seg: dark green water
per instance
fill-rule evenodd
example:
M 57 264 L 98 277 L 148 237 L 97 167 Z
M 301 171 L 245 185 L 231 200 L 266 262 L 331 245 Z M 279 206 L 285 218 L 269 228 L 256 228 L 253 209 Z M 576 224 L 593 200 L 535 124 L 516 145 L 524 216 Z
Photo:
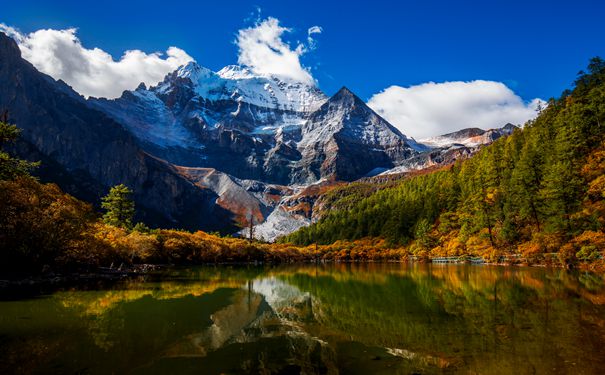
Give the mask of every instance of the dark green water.
M 170 271 L 93 290 L 64 290 L 41 296 L 0 301 L 0 373 L 45 373 L 140 374 L 299 373 L 400 374 L 423 373 L 506 374 L 605 374 L 605 286 L 602 278 L 588 274 L 571 274 L 560 270 L 454 265 L 445 266 L 384 264 L 347 265 L 268 267 L 203 267 Z

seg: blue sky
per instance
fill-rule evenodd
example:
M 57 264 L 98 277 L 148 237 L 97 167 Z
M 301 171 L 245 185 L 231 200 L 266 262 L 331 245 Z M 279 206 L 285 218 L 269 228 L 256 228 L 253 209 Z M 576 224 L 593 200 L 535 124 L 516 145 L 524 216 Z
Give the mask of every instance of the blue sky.
M 313 34 L 317 48 L 300 56 L 302 65 L 310 70 L 322 90 L 331 95 L 344 84 L 365 100 L 393 85 L 407 87 L 428 82 L 487 80 L 503 83 L 526 102 L 536 98 L 548 99 L 569 87 L 577 72 L 585 66 L 589 58 L 596 55 L 605 56 L 605 21 L 605 2 L 601 1 L 393 1 L 237 1 L 189 2 L 169 1 L 122 1 L 95 2 L 69 1 L 48 1 L 4 2 L 0 21 L 27 34 L 42 28 L 62 29 L 77 27 L 77 36 L 85 48 L 101 48 L 118 60 L 125 50 L 138 49 L 146 52 L 165 51 L 170 46 L 180 47 L 201 64 L 215 70 L 238 61 L 238 46 L 235 42 L 238 30 L 253 26 L 256 20 L 273 16 L 292 31 L 283 34 L 283 38 L 294 48 L 298 42 L 306 43 L 308 28 L 317 25 L 323 29 L 322 34 Z

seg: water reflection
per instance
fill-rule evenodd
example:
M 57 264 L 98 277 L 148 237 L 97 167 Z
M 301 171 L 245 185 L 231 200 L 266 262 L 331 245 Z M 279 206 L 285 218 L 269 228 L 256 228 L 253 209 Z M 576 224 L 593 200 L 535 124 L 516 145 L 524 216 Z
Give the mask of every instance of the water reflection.
M 471 373 L 494 374 L 523 373 L 602 373 L 605 368 L 605 289 L 602 277 L 589 274 L 571 274 L 561 270 L 446 265 L 354 264 L 276 267 L 204 267 L 171 271 L 118 284 L 109 289 L 60 291 L 40 298 L 0 302 L 0 372 L 105 373 L 301 373 Z

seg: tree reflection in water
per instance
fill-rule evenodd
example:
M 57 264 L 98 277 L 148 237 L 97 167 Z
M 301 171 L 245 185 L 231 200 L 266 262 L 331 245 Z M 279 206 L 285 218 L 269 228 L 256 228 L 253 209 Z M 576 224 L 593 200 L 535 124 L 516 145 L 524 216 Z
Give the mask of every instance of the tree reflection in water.
M 60 291 L 38 298 L 0 302 L 0 372 L 179 373 L 245 373 L 249 372 L 322 373 L 457 373 L 599 373 L 605 366 L 605 289 L 602 278 L 589 274 L 571 274 L 562 270 L 453 265 L 351 264 L 331 264 L 276 267 L 203 267 L 173 270 L 141 279 L 124 282 L 109 289 Z

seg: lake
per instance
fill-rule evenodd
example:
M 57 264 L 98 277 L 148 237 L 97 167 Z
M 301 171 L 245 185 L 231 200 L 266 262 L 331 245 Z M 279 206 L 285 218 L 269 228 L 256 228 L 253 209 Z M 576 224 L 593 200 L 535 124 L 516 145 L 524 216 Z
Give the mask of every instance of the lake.
M 394 264 L 329 264 L 325 265 L 267 266 L 211 266 L 166 270 L 135 279 L 18 298 L 4 298 L 0 303 L 0 373 L 178 374 L 261 373 L 431 374 L 436 373 L 494 374 L 605 374 L 605 285 L 601 277 L 586 273 L 571 273 L 557 269 L 460 265 Z

